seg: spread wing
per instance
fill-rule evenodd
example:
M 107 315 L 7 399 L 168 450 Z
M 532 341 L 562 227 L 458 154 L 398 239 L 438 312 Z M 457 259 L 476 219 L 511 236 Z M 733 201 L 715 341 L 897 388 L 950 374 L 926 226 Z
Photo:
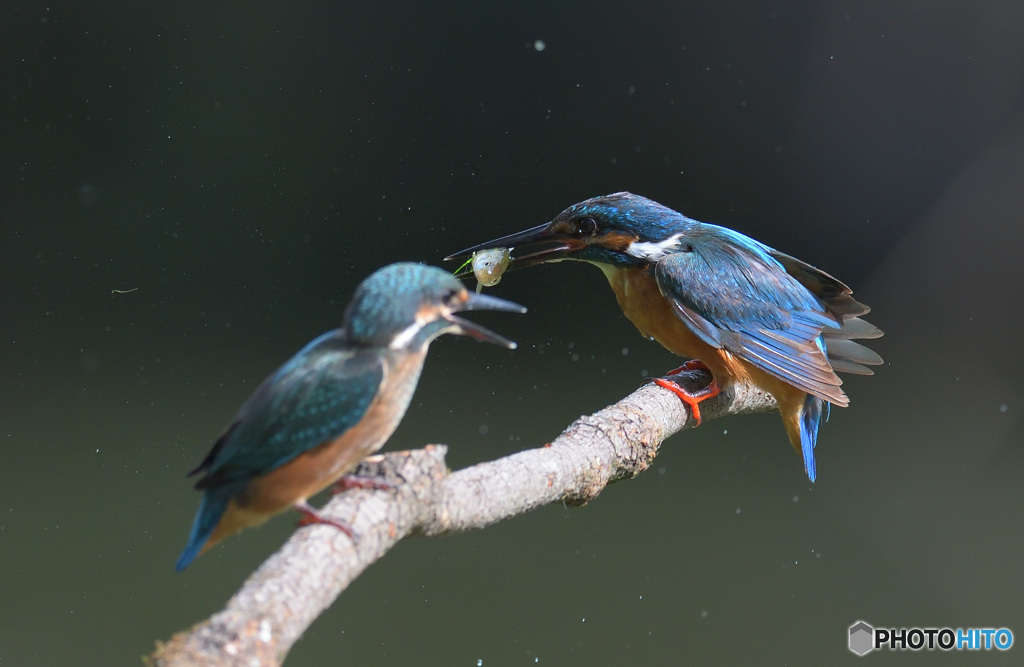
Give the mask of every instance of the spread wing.
M 846 405 L 849 401 L 840 388 L 841 382 L 829 362 L 821 335 L 825 327 L 839 327 L 836 317 L 827 312 L 817 297 L 810 292 L 771 255 L 771 249 L 737 232 L 712 225 L 691 229 L 655 266 L 655 277 L 660 290 L 670 301 L 676 314 L 698 337 L 716 348 L 725 349 L 762 370 L 809 393 L 838 405 Z
M 204 460 L 191 474 L 206 473 L 196 484 L 196 489 L 207 489 L 263 474 L 328 440 L 335 439 L 361 420 L 379 391 L 387 373 L 378 355 L 351 350 L 339 329 L 317 338 L 261 384 L 244 405 Z

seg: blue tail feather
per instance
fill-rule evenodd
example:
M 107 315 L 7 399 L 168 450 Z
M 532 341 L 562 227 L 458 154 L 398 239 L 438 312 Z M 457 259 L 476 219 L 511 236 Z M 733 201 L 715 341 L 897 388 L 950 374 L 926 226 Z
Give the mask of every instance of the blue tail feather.
M 178 572 L 182 571 L 196 558 L 226 510 L 231 498 L 237 490 L 233 485 L 206 490 L 202 496 L 201 503 L 193 522 L 187 545 L 177 561 L 175 567 Z
M 822 399 L 812 395 L 806 395 L 800 418 L 800 434 L 802 453 L 806 472 L 811 482 L 815 482 L 816 474 L 816 465 L 813 451 L 816 445 L 819 424 L 822 416 L 823 408 L 825 403 Z

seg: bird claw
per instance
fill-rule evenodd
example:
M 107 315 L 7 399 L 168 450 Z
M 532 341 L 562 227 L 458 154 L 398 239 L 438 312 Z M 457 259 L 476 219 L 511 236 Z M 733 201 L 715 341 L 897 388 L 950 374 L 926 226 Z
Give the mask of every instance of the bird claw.
M 352 527 L 344 521 L 327 517 L 306 503 L 302 503 L 294 507 L 304 516 L 298 521 L 298 526 L 302 527 L 321 524 L 331 526 L 346 534 L 349 538 L 353 540 L 357 539 L 357 535 Z
M 336 495 L 352 489 L 387 490 L 391 490 L 395 488 L 393 485 L 373 477 L 356 475 L 344 475 L 333 484 L 331 490 L 331 495 Z
M 689 407 L 698 427 L 702 423 L 702 418 L 698 404 L 721 393 L 721 388 L 713 377 L 710 383 L 702 389 L 692 393 L 667 377 L 665 378 L 649 378 L 645 380 L 673 392 L 684 403 Z M 700 370 L 710 372 L 706 364 L 698 359 L 691 359 L 681 366 L 669 372 L 666 376 L 673 376 L 684 372 Z

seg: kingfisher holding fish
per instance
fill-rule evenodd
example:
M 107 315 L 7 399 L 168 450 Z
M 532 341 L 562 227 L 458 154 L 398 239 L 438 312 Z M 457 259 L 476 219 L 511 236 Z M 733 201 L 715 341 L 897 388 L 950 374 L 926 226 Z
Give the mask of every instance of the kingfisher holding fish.
M 515 343 L 455 314 L 464 310 L 491 310 L 525 312 L 524 307 L 498 298 L 469 293 L 459 281 L 441 269 L 410 263 L 397 263 L 378 270 L 360 284 L 345 314 L 342 327 L 317 337 L 256 388 L 202 462 L 189 475 L 204 474 L 194 487 L 204 493 L 186 546 L 175 567 L 180 571 L 221 539 L 248 526 L 256 526 L 292 506 L 305 516 L 305 523 L 329 524 L 353 536 L 346 523 L 323 516 L 308 504 L 306 499 L 344 478 L 362 459 L 378 450 L 398 426 L 413 396 L 430 343 L 442 334 L 460 334 L 513 349 Z
M 853 298 L 851 289 L 827 273 L 742 234 L 720 226 L 699 222 L 652 200 L 625 191 L 582 201 L 564 210 L 548 223 L 465 249 L 445 259 L 454 259 L 491 249 L 517 251 L 506 268 L 511 269 L 564 260 L 584 261 L 598 266 L 608 280 L 624 314 L 643 334 L 689 362 L 678 370 L 705 368 L 714 378 L 707 387 L 693 394 L 665 377 L 653 381 L 675 392 L 690 408 L 694 419 L 700 424 L 699 402 L 718 395 L 724 387 L 738 383 L 758 387 L 776 398 L 790 442 L 803 459 L 805 470 L 812 483 L 816 477 L 814 450 L 825 403 L 845 407 L 850 403 L 837 372 L 872 375 L 871 366 L 883 363 L 881 357 L 855 340 L 881 337 L 882 331 L 860 318 L 870 309 Z M 525 255 L 520 251 L 545 243 L 552 244 Z

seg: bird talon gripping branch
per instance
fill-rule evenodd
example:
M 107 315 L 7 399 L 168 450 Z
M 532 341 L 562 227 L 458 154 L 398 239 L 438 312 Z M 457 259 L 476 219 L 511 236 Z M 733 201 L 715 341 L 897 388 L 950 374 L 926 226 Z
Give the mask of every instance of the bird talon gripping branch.
M 331 491 L 332 495 L 336 495 L 352 489 L 377 490 L 392 490 L 394 486 L 382 480 L 371 477 L 346 474 L 337 480 L 332 486 Z
M 676 375 L 684 372 L 700 370 L 710 373 L 712 372 L 705 363 L 698 359 L 690 359 L 680 366 L 668 372 L 666 376 Z
M 652 378 L 651 382 L 676 394 L 679 399 L 689 407 L 698 427 L 702 421 L 699 403 L 718 395 L 721 393 L 721 389 L 714 380 L 704 388 L 696 392 L 691 392 L 681 386 L 675 382 L 664 378 Z
M 353 540 L 357 539 L 357 535 L 353 528 L 346 522 L 339 519 L 334 519 L 327 517 L 314 508 L 304 503 L 295 505 L 295 509 L 303 515 L 296 524 L 300 527 L 306 527 L 316 525 L 325 525 L 333 527 L 346 534 L 349 538 Z

